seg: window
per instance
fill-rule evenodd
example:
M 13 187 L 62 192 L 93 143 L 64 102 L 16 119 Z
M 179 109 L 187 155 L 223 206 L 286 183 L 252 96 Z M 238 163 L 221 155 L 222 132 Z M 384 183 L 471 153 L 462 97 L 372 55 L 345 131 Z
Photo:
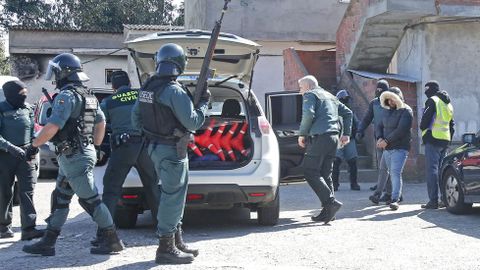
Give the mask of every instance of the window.
M 105 69 L 105 83 L 106 85 L 110 85 L 111 83 L 111 76 L 113 72 L 117 71 L 121 71 L 123 69 Z

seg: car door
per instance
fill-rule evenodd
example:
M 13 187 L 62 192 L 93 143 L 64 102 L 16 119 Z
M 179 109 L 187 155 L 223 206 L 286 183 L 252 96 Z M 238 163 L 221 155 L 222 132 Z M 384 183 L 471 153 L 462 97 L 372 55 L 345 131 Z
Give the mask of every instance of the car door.
M 473 144 L 467 148 L 465 156 L 462 162 L 462 169 L 465 186 L 467 195 L 475 195 L 480 196 L 480 145 L 478 142 L 477 144 Z M 479 139 L 480 131 L 477 135 L 477 143 Z
M 265 97 L 266 107 L 266 115 L 278 139 L 280 154 L 281 178 L 284 180 L 294 178 L 303 177 L 303 171 L 301 167 L 304 155 L 304 149 L 298 146 L 299 129 L 302 115 L 302 106 L 303 100 L 301 94 L 296 91 L 282 91 L 278 92 L 266 93 Z

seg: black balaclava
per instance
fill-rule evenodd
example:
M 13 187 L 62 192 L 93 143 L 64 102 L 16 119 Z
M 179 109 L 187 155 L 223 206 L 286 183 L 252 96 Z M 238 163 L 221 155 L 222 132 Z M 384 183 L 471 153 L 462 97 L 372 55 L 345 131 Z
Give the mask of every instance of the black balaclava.
M 380 97 L 380 96 L 384 91 L 388 91 L 389 89 L 389 85 L 388 81 L 382 79 L 377 82 L 377 88 L 375 94 L 376 97 Z
M 20 90 L 27 88 L 27 87 L 23 82 L 14 80 L 16 81 L 10 81 L 4 84 L 2 88 L 3 89 L 5 98 L 9 104 L 13 106 L 15 110 L 16 109 L 25 107 L 25 101 L 28 95 L 24 94 L 20 94 Z
M 425 95 L 429 98 L 433 96 L 438 92 L 439 92 L 439 84 L 437 81 L 431 80 L 425 84 Z

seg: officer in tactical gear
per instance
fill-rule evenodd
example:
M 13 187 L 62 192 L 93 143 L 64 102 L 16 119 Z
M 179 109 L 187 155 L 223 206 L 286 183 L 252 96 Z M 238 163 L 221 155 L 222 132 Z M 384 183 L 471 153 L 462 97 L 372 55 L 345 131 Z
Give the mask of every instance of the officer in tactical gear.
M 137 128 L 142 130 L 145 137 L 148 142 L 148 150 L 156 169 L 157 175 L 161 177 L 161 193 L 158 214 L 158 224 L 159 246 L 156 253 L 156 263 L 162 264 L 167 263 L 190 263 L 198 254 L 198 250 L 188 248 L 182 240 L 182 231 L 181 227 L 187 191 L 188 177 L 188 159 L 186 150 L 192 131 L 199 129 L 204 123 L 207 106 L 210 96 L 209 92 L 205 91 L 198 108 L 194 108 L 189 91 L 176 82 L 176 78 L 184 72 L 187 61 L 183 48 L 175 44 L 164 44 L 156 54 L 156 74 L 148 79 L 139 93 L 139 97 L 132 114 L 132 121 Z
M 104 115 L 100 109 L 97 99 L 82 83 L 89 79 L 83 71 L 80 60 L 77 56 L 67 53 L 63 53 L 50 60 L 45 79 L 50 80 L 54 74 L 56 85 L 60 92 L 53 101 L 52 113 L 47 123 L 32 143 L 32 148 L 36 148 L 50 140 L 55 146 L 59 168 L 59 172 L 55 189 L 51 196 L 51 213 L 47 221 L 47 230 L 40 242 L 22 247 L 24 252 L 46 256 L 55 256 L 55 244 L 61 229 L 67 218 L 71 199 L 74 194 L 78 195 L 79 203 L 97 224 L 101 231 L 103 241 L 89 251 L 93 254 L 109 254 L 123 250 L 123 243 L 119 240 L 115 230 L 112 218 L 107 208 L 101 201 L 94 184 L 93 169 L 97 160 L 95 147 L 101 144 L 105 130 L 105 124 Z
M 37 181 L 37 175 L 38 165 L 35 159 L 36 152 L 25 153 L 34 136 L 34 117 L 33 106 L 25 102 L 27 95 L 27 87 L 22 81 L 9 81 L 2 86 L 6 100 L 0 103 L 0 238 L 9 238 L 14 237 L 11 227 L 12 220 L 13 188 L 16 175 L 18 180 L 20 196 L 20 212 L 22 233 L 21 240 L 29 240 L 43 236 L 44 230 L 36 230 L 36 213 L 33 201 L 34 188 Z
M 102 199 L 114 218 L 116 206 L 121 194 L 123 184 L 128 173 L 132 167 L 136 168 L 140 176 L 148 204 L 151 210 L 153 216 L 156 222 L 159 197 L 158 180 L 154 166 L 148 154 L 141 135 L 141 131 L 133 127 L 131 119 L 131 112 L 138 96 L 138 90 L 131 89 L 130 81 L 128 75 L 125 71 L 116 71 L 112 73 L 111 81 L 115 94 L 103 100 L 101 106 L 107 120 L 110 124 L 112 131 L 110 138 L 110 142 L 112 150 L 109 161 L 103 180 L 104 191 Z
M 357 181 L 358 170 L 357 165 L 357 159 L 358 155 L 357 150 L 357 146 L 355 141 L 355 137 L 357 129 L 358 124 L 358 120 L 355 114 L 352 111 L 352 131 L 350 137 L 350 142 L 339 149 L 337 149 L 336 157 L 333 166 L 332 178 L 334 189 L 334 191 L 337 191 L 339 186 L 339 181 L 340 167 L 343 159 L 346 161 L 349 167 L 350 185 L 351 190 L 360 190 L 360 187 Z M 350 109 L 350 99 L 351 97 L 347 90 L 343 89 L 336 94 L 336 97 L 346 106 Z

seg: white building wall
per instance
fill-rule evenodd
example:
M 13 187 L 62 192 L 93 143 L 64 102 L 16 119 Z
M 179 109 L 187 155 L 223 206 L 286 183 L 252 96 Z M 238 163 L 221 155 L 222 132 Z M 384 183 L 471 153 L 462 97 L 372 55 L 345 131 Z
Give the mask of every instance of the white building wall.
M 480 23 L 458 23 L 454 24 L 431 24 L 409 30 L 398 50 L 398 73 L 420 79 L 417 92 L 420 97 L 418 107 L 420 117 L 426 98 L 423 92 L 423 85 L 430 80 L 435 80 L 439 81 L 441 89 L 447 91 L 451 97 L 454 110 L 454 116 L 456 124 L 454 140 L 459 141 L 463 133 L 470 132 L 478 132 L 480 128 L 480 85 L 480 79 L 477 74 L 480 69 L 480 33 Z

